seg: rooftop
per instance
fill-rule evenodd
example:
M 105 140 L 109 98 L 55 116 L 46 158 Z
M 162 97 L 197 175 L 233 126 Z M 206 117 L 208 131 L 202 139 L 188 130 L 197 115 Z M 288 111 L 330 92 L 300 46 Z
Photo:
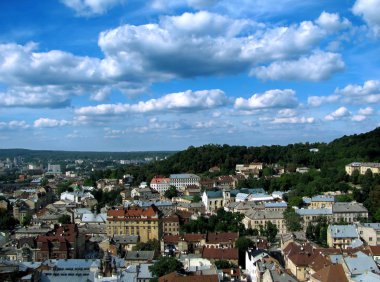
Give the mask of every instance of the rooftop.
M 339 213 L 356 212 L 367 213 L 368 211 L 364 206 L 360 204 L 355 202 L 347 203 L 342 202 L 340 203 L 334 203 L 333 208 L 332 206 L 333 212 L 334 213 Z
M 331 225 L 328 227 L 331 233 L 331 236 L 334 238 L 358 238 L 359 236 L 355 226 L 353 225 Z

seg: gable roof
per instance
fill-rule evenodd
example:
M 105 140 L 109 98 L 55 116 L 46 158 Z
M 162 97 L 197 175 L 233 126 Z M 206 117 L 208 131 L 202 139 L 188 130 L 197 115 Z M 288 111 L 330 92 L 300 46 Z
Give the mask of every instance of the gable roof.
M 348 280 L 346 276 L 342 265 L 340 264 L 333 264 L 321 269 L 312 275 L 312 277 L 316 278 L 318 281 L 323 282 L 337 282 L 335 281 L 344 282 L 348 282 Z

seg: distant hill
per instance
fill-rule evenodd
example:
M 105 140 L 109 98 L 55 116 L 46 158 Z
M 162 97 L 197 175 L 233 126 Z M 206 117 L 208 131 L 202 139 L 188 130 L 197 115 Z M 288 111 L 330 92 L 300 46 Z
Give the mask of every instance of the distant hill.
M 240 146 L 218 145 L 211 144 L 198 147 L 192 146 L 185 150 L 174 154 L 166 160 L 150 165 L 150 170 L 157 173 L 164 174 L 183 172 L 202 173 L 214 166 L 219 166 L 223 171 L 228 172 L 234 170 L 236 163 L 262 162 L 271 164 L 276 163 L 283 165 L 287 165 L 291 164 L 299 166 L 305 166 L 319 168 L 323 166 L 335 166 L 342 167 L 346 164 L 353 161 L 363 161 L 380 162 L 380 127 L 370 132 L 362 134 L 341 137 L 329 143 L 304 143 L 290 144 L 286 146 L 277 146 L 279 145 L 254 147 Z M 317 148 L 320 152 L 309 152 L 313 148 Z
M 153 158 L 157 157 L 161 158 L 172 155 L 175 151 L 157 151 L 135 152 L 94 152 L 72 151 L 65 151 L 43 150 L 14 149 L 0 149 L 0 159 L 8 158 L 21 157 L 28 160 L 38 159 L 42 161 L 53 160 L 51 161 L 58 160 L 79 159 L 100 160 L 104 159 L 113 160 L 142 159 L 147 158 Z

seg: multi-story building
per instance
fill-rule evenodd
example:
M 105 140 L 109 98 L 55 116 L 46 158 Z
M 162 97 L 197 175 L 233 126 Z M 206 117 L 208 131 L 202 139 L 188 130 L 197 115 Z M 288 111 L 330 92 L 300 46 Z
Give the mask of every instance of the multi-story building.
M 328 226 L 327 235 L 327 243 L 329 247 L 331 247 L 341 249 L 346 249 L 350 244 L 351 246 L 352 241 L 359 238 L 359 235 L 354 225 L 330 225 Z
M 358 228 L 359 236 L 370 246 L 376 246 L 380 245 L 380 223 L 362 223 L 364 224 L 360 224 L 356 227 Z
M 326 195 L 318 195 L 312 197 L 311 200 L 309 208 L 332 208 L 333 205 L 335 201 L 335 197 L 334 196 Z
M 334 203 L 333 207 L 332 208 L 333 215 L 333 219 L 335 222 L 344 221 L 350 223 L 356 222 L 361 218 L 363 219 L 368 218 L 368 211 L 362 204 L 354 202 L 346 203 L 340 202 L 338 203 Z
M 171 186 L 175 186 L 178 189 L 184 190 L 186 187 L 191 185 L 200 186 L 200 177 L 194 174 L 171 174 L 170 177 L 170 184 Z
M 202 201 L 204 204 L 206 211 L 211 212 L 223 207 L 224 205 L 224 199 L 223 192 L 220 190 L 216 190 L 218 191 L 204 191 L 204 193 L 202 195 Z
M 161 176 L 156 176 L 151 180 L 150 184 L 150 188 L 151 188 L 157 191 L 158 193 L 163 194 L 170 188 L 170 178 L 160 177 Z
M 107 215 L 107 234 L 110 238 L 114 235 L 138 235 L 141 242 L 146 242 L 149 240 L 155 239 L 159 240 L 162 235 L 162 222 L 161 213 L 156 206 L 152 204 L 151 206 L 144 208 L 138 206 L 122 207 L 118 207 L 108 210 Z
M 178 215 L 174 214 L 172 215 L 171 215 L 163 217 L 162 221 L 163 223 L 163 234 L 166 235 L 179 235 L 179 219 Z
M 353 172 L 357 170 L 359 173 L 364 175 L 367 171 L 368 170 L 372 171 L 372 173 L 376 173 L 379 174 L 380 172 L 380 163 L 368 163 L 354 162 L 345 166 L 345 170 L 348 175 L 352 175 Z
M 36 240 L 37 243 L 36 258 L 37 261 L 43 261 L 47 259 L 66 259 L 77 258 L 81 251 L 84 246 L 84 240 L 79 236 L 78 227 L 74 224 L 65 224 L 61 225 L 56 225 L 53 230 L 49 231 L 46 235 L 39 235 Z
M 250 164 L 236 164 L 236 168 L 235 169 L 237 174 L 242 174 L 247 176 L 251 174 L 258 175 L 259 173 L 263 168 L 264 164 L 262 163 L 252 163 Z
M 306 230 L 306 229 L 309 224 L 310 223 L 315 221 L 321 217 L 322 217 L 326 218 L 329 222 L 331 220 L 333 216 L 332 209 L 330 208 L 317 208 L 313 209 L 297 209 L 295 210 L 298 215 L 302 218 L 303 222 L 304 230 Z
M 287 232 L 284 217 L 282 212 L 275 211 L 261 210 L 254 210 L 247 212 L 244 219 L 243 218 L 243 223 L 248 230 L 250 228 L 259 230 L 260 226 L 265 227 L 265 225 L 269 222 L 270 222 L 275 225 L 276 225 L 279 234 L 284 234 Z

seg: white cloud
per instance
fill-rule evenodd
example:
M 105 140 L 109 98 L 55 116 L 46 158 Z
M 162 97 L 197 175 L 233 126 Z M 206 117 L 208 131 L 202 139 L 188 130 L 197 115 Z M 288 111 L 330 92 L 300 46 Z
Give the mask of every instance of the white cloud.
M 273 63 L 272 67 L 279 66 L 274 63 L 279 60 L 295 66 L 293 62 L 318 47 L 322 40 L 330 36 L 330 32 L 315 22 L 306 21 L 288 26 L 280 26 L 272 27 L 257 23 L 247 19 L 236 19 L 209 12 L 202 11 L 195 13 L 185 13 L 181 15 L 161 17 L 157 23 L 140 25 L 124 25 L 99 33 L 98 45 L 103 53 L 101 58 L 77 56 L 67 52 L 56 50 L 37 52 L 37 44 L 33 43 L 24 45 L 12 44 L 0 44 L 0 82 L 6 87 L 0 95 L 0 106 L 47 107 L 56 107 L 69 106 L 74 95 L 89 95 L 91 100 L 104 101 L 112 91 L 117 90 L 128 95 L 135 95 L 147 90 L 152 83 L 178 78 L 192 78 L 245 72 L 260 65 Z M 316 80 L 326 78 L 343 65 L 338 54 L 328 53 L 330 61 L 318 64 L 321 70 L 308 71 L 308 75 L 298 79 Z M 115 1 L 104 2 L 89 1 L 72 1 L 70 5 L 84 5 L 98 8 L 93 11 L 102 11 Z
M 353 13 L 356 15 L 363 17 L 364 20 L 367 24 L 373 31 L 376 35 L 380 35 L 380 0 L 357 0 L 354 5 L 352 9 Z
M 373 114 L 374 110 L 372 107 L 368 107 L 364 108 L 360 108 L 358 112 L 359 115 L 369 115 Z
M 53 127 L 58 127 L 65 126 L 70 124 L 72 123 L 66 120 L 61 120 L 46 118 L 40 118 L 34 121 L 34 127 L 38 128 Z
M 292 117 L 297 115 L 297 112 L 293 109 L 282 109 L 280 110 L 279 110 L 277 114 L 278 114 L 279 117 Z
M 344 95 L 344 101 L 354 103 L 360 104 L 367 103 L 376 103 L 380 102 L 380 81 L 376 80 L 367 80 L 363 85 L 351 84 L 348 85 L 342 89 L 337 88 L 335 91 L 336 94 Z
M 341 107 L 339 108 L 333 112 L 325 116 L 325 120 L 330 121 L 337 120 L 351 115 L 349 111 L 346 107 Z
M 105 13 L 112 8 L 125 2 L 124 0 L 61 0 L 62 3 L 68 7 L 74 10 L 78 16 L 89 16 L 100 15 Z
M 278 124 L 283 124 L 287 123 L 294 124 L 302 124 L 309 123 L 307 124 L 313 123 L 315 122 L 315 118 L 311 117 L 277 117 L 273 119 L 271 123 Z
M 347 28 L 351 26 L 351 24 L 346 18 L 342 19 L 340 18 L 339 14 L 335 13 L 328 13 L 324 11 L 320 14 L 320 15 L 316 21 L 317 24 L 326 30 L 334 32 Z
M 236 99 L 234 107 L 240 110 L 254 110 L 270 108 L 292 108 L 297 107 L 298 103 L 294 90 L 288 89 L 282 90 L 276 89 L 274 90 L 269 90 L 261 94 L 255 94 L 247 99 L 241 97 Z
M 327 103 L 334 103 L 338 101 L 339 101 L 340 97 L 339 95 L 332 95 L 328 96 L 312 96 L 308 97 L 308 103 L 310 106 L 317 107 Z
M 7 129 L 13 130 L 14 129 L 26 129 L 30 127 L 25 121 L 21 121 L 11 120 L 13 121 L 5 122 L 0 122 L 0 130 Z
M 318 51 L 309 56 L 303 56 L 297 60 L 287 61 L 280 61 L 272 63 L 268 66 L 264 66 L 253 69 L 250 74 L 264 80 L 300 80 L 319 81 L 328 79 L 335 73 L 344 70 L 345 66 L 340 54 L 328 52 Z
M 81 115 L 120 115 L 130 113 L 169 112 L 167 111 L 176 112 L 193 112 L 207 109 L 211 109 L 221 107 L 227 105 L 229 102 L 224 92 L 218 89 L 211 90 L 193 91 L 190 90 L 183 92 L 174 93 L 168 94 L 157 99 L 153 99 L 146 101 L 141 101 L 136 104 L 103 104 L 95 106 L 82 107 L 76 110 L 76 114 Z
M 359 122 L 364 121 L 367 117 L 364 115 L 356 115 L 352 116 L 351 120 L 354 121 Z

